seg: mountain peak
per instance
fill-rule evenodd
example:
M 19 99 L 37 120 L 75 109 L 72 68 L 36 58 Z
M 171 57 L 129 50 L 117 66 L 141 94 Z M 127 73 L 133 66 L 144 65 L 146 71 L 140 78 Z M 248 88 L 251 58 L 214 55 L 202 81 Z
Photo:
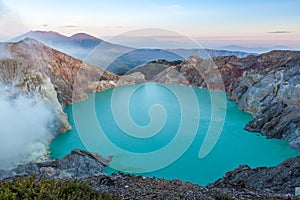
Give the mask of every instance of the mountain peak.
M 85 39 L 93 40 L 97 40 L 101 41 L 102 40 L 91 35 L 84 33 L 77 33 L 73 35 L 69 38 L 74 39 L 82 40 Z
M 31 38 L 36 40 L 48 46 L 72 56 L 79 59 L 85 59 L 92 49 L 99 45 L 102 41 L 102 40 L 95 37 L 87 34 L 85 33 L 79 33 L 75 34 L 70 37 L 61 34 L 53 31 L 31 31 L 10 40 L 12 42 L 18 42 L 23 40 L 26 38 Z
M 31 31 L 26 33 L 25 33 L 10 40 L 12 42 L 18 42 L 25 39 L 26 38 L 31 38 L 44 43 L 44 41 L 49 39 L 56 40 L 63 40 L 67 38 L 67 37 L 59 33 L 52 31 Z
M 17 43 L 21 44 L 34 45 L 45 45 L 43 44 L 35 39 L 34 39 L 30 37 L 27 37 L 25 38 L 24 39 L 17 42 Z

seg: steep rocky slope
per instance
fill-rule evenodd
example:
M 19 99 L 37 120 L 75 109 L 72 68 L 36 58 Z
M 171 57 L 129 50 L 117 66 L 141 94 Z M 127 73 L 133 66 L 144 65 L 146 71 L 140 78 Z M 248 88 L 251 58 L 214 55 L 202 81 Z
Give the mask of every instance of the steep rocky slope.
M 89 65 L 83 62 L 65 54 L 46 46 L 32 39 L 26 39 L 17 43 L 5 43 L 1 45 L 3 50 L 7 51 L 11 58 L 22 59 L 26 60 L 27 63 L 38 68 L 39 70 L 50 78 L 55 87 L 59 96 L 59 100 L 63 105 L 83 100 L 87 97 L 87 93 L 104 90 L 114 86 L 119 77 L 100 68 Z
M 276 138 L 288 140 L 293 148 L 300 150 L 300 107 L 300 70 L 300 52 L 280 51 L 275 51 L 268 54 L 265 54 L 259 57 L 256 62 L 249 61 L 254 63 L 246 68 L 246 71 L 241 78 L 240 76 L 236 81 L 232 90 L 230 98 L 238 103 L 240 109 L 244 110 L 250 113 L 254 116 L 254 120 L 249 123 L 246 127 L 247 130 L 260 132 L 270 138 Z
M 159 62 L 155 65 L 152 64 L 148 65 L 148 69 L 154 76 L 147 80 L 141 80 L 143 73 L 149 78 L 149 74 L 145 73 L 146 68 L 135 69 L 134 73 L 126 75 L 123 84 L 132 84 L 138 74 L 138 83 L 150 81 L 165 83 L 174 83 L 188 85 L 222 91 L 226 91 L 229 95 L 230 99 L 238 103 L 239 109 L 243 110 L 252 114 L 255 118 L 246 126 L 246 130 L 259 132 L 265 135 L 269 138 L 276 138 L 288 140 L 293 148 L 300 150 L 300 66 L 300 51 L 273 51 L 268 53 L 257 56 L 250 56 L 241 59 L 234 56 L 217 57 L 210 59 L 203 59 L 194 56 L 186 59 L 180 63 L 170 63 L 167 65 Z
M 60 133 L 66 132 L 66 131 L 71 129 L 68 119 L 67 115 L 63 111 L 62 107 L 57 98 L 57 93 L 49 77 L 44 74 L 40 72 L 39 68 L 28 63 L 24 60 L 20 59 L 5 59 L 0 61 L 0 86 L 10 86 L 11 90 L 10 95 L 13 99 L 13 97 L 22 93 L 29 96 L 35 93 L 40 95 L 42 99 L 50 106 L 56 116 L 54 128 L 56 130 Z

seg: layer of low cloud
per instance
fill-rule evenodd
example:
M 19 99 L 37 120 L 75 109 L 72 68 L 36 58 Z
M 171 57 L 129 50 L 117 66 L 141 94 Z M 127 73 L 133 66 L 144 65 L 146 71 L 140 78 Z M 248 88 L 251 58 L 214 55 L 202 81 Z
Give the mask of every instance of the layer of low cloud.
M 270 34 L 287 34 L 291 33 L 291 32 L 283 30 L 277 30 L 279 31 L 275 31 L 267 32 Z
M 52 136 L 49 125 L 53 122 L 54 115 L 49 106 L 44 103 L 39 94 L 25 94 L 19 93 L 15 87 L 11 86 L 6 86 L 0 85 L 0 139 L 0 169 L 8 169 L 16 167 L 20 163 L 34 161 L 46 154 L 47 146 Z
M 60 27 L 64 28 L 79 28 L 81 26 L 73 25 L 65 25 Z

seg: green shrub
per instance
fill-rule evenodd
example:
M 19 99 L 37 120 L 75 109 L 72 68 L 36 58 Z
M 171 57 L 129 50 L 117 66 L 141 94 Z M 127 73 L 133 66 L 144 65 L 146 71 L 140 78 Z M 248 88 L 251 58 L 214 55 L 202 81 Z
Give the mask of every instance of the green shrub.
M 55 179 L 46 179 L 42 177 L 37 180 L 35 175 L 30 177 L 21 177 L 15 178 L 11 180 L 0 181 L 0 200 L 13 199 L 18 199 L 22 200 L 31 199 L 35 199 L 39 200 L 41 199 L 45 200 L 49 199 L 53 200 L 58 199 L 75 200 L 79 199 L 86 200 L 92 199 L 107 200 L 118 199 L 108 195 L 100 192 L 93 189 L 88 183 L 84 182 L 80 182 L 76 180 L 68 181 L 61 180 Z

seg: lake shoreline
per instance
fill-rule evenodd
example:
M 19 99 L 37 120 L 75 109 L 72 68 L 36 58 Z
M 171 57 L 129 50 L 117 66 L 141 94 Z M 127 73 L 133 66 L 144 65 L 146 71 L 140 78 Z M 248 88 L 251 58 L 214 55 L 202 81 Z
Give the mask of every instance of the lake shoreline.
M 251 115 L 237 109 L 236 103 L 226 100 L 226 94 L 201 88 L 157 83 L 144 83 L 144 84 L 124 86 L 90 95 L 86 101 L 68 106 L 65 110 L 69 117 L 69 121 L 73 129 L 65 134 L 59 135 L 50 144 L 51 158 L 61 158 L 69 153 L 75 148 L 96 152 L 104 156 L 112 155 L 111 170 L 107 169 L 106 172 L 110 174 L 119 171 L 131 174 L 170 179 L 177 178 L 183 181 L 187 181 L 204 186 L 215 181 L 220 178 L 227 172 L 233 170 L 239 166 L 246 164 L 252 167 L 274 166 L 288 158 L 300 155 L 297 151 L 291 149 L 286 141 L 275 139 L 268 140 L 257 133 L 250 133 L 244 130 L 244 125 L 253 119 Z M 151 126 L 148 115 L 152 105 L 160 105 L 166 110 L 166 122 L 160 132 L 147 139 L 139 138 L 144 131 L 136 131 L 138 139 L 130 136 L 123 131 L 126 126 L 119 126 L 115 121 L 117 116 L 126 116 L 126 113 L 115 116 L 112 111 L 113 94 L 125 94 L 132 94 L 128 106 L 126 98 L 121 97 L 118 106 L 130 109 L 130 115 L 134 123 L 144 126 Z M 212 133 L 208 131 L 210 126 L 217 127 L 213 116 L 222 121 L 221 128 L 212 130 L 221 132 L 218 138 L 215 134 L 216 144 L 204 158 L 197 157 L 201 148 L 205 143 L 204 138 L 209 137 Z M 176 147 L 171 148 L 172 153 L 167 155 L 163 150 L 154 158 L 150 156 L 154 150 L 158 152 L 172 141 L 177 141 Z M 180 123 L 188 123 L 189 130 L 184 131 L 182 138 L 177 137 Z M 185 106 L 181 105 L 186 101 L 182 99 L 189 92 L 193 93 L 195 101 L 188 100 Z M 186 139 L 189 135 L 193 135 L 192 142 L 182 149 Z M 213 101 L 216 97 L 223 98 L 224 102 L 215 103 L 212 107 Z M 142 160 L 132 152 L 142 155 L 147 159 Z M 93 112 L 88 111 L 95 101 L 95 107 Z M 170 158 L 175 158 L 166 165 L 164 161 Z M 185 108 L 188 112 L 180 112 L 179 108 Z M 118 146 L 122 150 L 116 150 L 111 144 Z M 96 121 L 101 130 L 93 126 Z M 149 166 L 159 166 L 160 168 L 149 168 Z M 122 120 L 130 121 L 130 119 L 122 117 Z M 218 107 L 217 111 L 213 111 L 213 107 Z M 180 158 L 175 156 L 180 152 Z M 186 116 L 180 118 L 174 116 Z M 196 125 L 197 129 L 191 129 Z M 106 137 L 110 140 L 106 142 Z
M 298 199 L 294 195 L 294 186 L 300 183 L 296 175 L 289 172 L 297 173 L 293 169 L 300 167 L 299 157 L 289 159 L 276 167 L 268 168 L 259 168 L 251 169 L 247 166 L 241 166 L 235 170 L 227 173 L 223 178 L 214 183 L 204 187 L 187 182 L 183 182 L 179 180 L 167 180 L 159 178 L 149 178 L 141 176 L 137 176 L 127 175 L 120 173 L 109 176 L 103 173 L 104 164 L 95 155 L 85 151 L 79 150 L 74 150 L 62 159 L 54 159 L 38 163 L 30 163 L 20 166 L 16 169 L 5 171 L 0 169 L 0 180 L 12 180 L 16 177 L 24 176 L 29 177 L 36 174 L 36 181 L 42 176 L 47 179 L 59 179 L 64 181 L 73 180 L 77 180 L 87 183 L 95 190 L 107 193 L 115 197 L 134 199 L 140 199 L 142 198 L 151 199 L 229 199 L 233 198 L 240 199 L 249 199 L 253 198 L 260 199 L 266 199 L 270 198 L 277 199 Z M 274 180 L 263 179 L 260 185 L 254 179 L 260 179 L 262 174 L 268 174 L 268 177 L 273 177 Z M 277 187 L 281 185 L 287 185 L 290 187 L 280 188 Z M 276 177 L 279 171 L 283 172 L 280 177 Z M 243 177 L 248 173 L 248 178 Z M 285 181 L 290 179 L 290 184 Z

